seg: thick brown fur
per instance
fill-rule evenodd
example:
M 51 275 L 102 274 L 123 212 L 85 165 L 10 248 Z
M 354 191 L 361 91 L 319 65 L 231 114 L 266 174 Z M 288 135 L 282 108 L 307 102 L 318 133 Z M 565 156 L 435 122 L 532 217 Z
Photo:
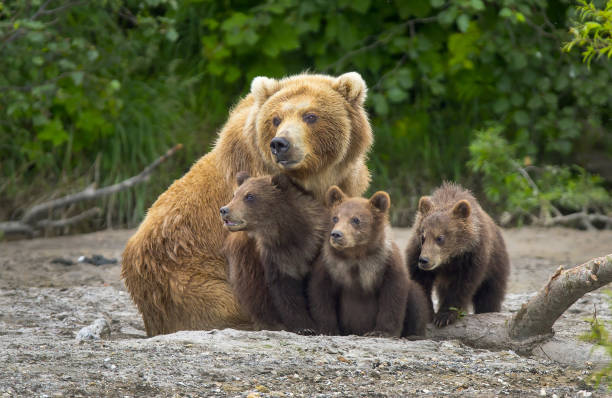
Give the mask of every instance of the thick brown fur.
M 314 333 L 315 324 L 310 315 L 306 295 L 307 279 L 311 272 L 312 265 L 319 253 L 322 244 L 328 232 L 329 218 L 326 208 L 310 194 L 301 187 L 292 182 L 288 176 L 281 174 L 269 177 L 250 178 L 241 172 L 238 176 L 239 186 L 230 202 L 221 209 L 221 215 L 227 229 L 233 232 L 245 231 L 252 239 L 254 249 L 229 257 L 230 281 L 236 280 L 232 275 L 243 272 L 242 268 L 247 264 L 256 268 L 254 263 L 258 258 L 261 266 L 258 268 L 263 271 L 263 282 L 260 273 L 252 273 L 253 280 L 242 280 L 237 284 L 233 283 L 235 293 L 241 303 L 252 300 L 247 306 L 247 310 L 254 319 L 266 327 L 266 323 L 280 319 L 284 329 L 300 333 Z M 248 256 L 240 259 L 240 254 Z
M 127 289 L 142 315 L 148 336 L 184 330 L 222 328 L 228 327 L 251 328 L 249 318 L 242 312 L 227 281 L 226 260 L 221 248 L 227 233 L 219 220 L 219 207 L 231 199 L 236 174 L 243 169 L 254 177 L 284 171 L 321 200 L 329 186 L 336 184 L 356 196 L 366 190 L 371 178 L 364 161 L 372 142 L 372 133 L 363 105 L 366 93 L 365 83 L 357 73 L 348 73 L 336 78 L 330 76 L 303 74 L 278 80 L 261 77 L 254 79 L 250 94 L 240 101 L 232 111 L 213 149 L 194 164 L 190 171 L 170 186 L 151 207 L 136 233 L 128 242 L 123 254 L 121 274 Z M 296 163 L 286 166 L 280 163 L 271 155 L 270 142 L 272 137 L 285 134 L 296 143 L 288 153 Z M 304 112 L 316 114 L 317 120 L 313 123 L 304 122 Z M 275 127 L 273 118 L 279 118 L 281 123 Z
M 349 198 L 337 187 L 330 187 L 327 196 L 327 205 L 331 209 L 332 225 L 329 239 L 324 244 L 321 256 L 315 266 L 309 288 L 310 310 L 322 334 L 346 334 L 392 336 L 423 335 L 430 316 L 426 297 L 420 286 L 410 280 L 397 247 L 391 240 L 389 234 L 388 211 L 391 198 L 384 192 L 377 192 L 370 199 L 358 198 Z
M 470 301 L 473 305 L 475 313 L 494 312 L 500 311 L 505 292 L 510 266 L 505 244 L 499 228 L 486 212 L 482 209 L 471 193 L 454 183 L 445 183 L 430 196 L 421 197 L 419 207 L 406 253 L 406 260 L 412 278 L 423 287 L 429 300 L 429 307 L 433 312 L 432 291 L 435 285 L 439 300 L 439 308 L 434 317 L 434 324 L 440 328 L 456 321 L 460 311 L 467 311 Z
M 254 324 L 254 328 L 272 330 L 282 329 L 282 323 L 281 318 L 274 305 L 273 300 L 267 287 L 264 271 L 257 248 L 255 240 L 248 238 L 247 232 L 239 231 L 227 235 L 222 252 L 227 255 L 229 279 L 230 284 L 243 312 L 248 315 Z

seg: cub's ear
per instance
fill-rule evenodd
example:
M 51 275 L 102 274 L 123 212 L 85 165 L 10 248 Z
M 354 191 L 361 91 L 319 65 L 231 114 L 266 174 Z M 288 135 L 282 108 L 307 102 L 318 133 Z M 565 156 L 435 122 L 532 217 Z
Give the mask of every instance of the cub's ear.
M 346 98 L 349 103 L 362 106 L 366 98 L 367 87 L 365 82 L 359 73 L 355 72 L 348 72 L 336 78 L 332 86 L 337 91 Z
M 431 199 L 432 198 L 428 196 L 424 196 L 420 198 L 418 206 L 418 211 L 422 216 L 426 216 L 434 207 L 434 205 Z
M 468 218 L 471 212 L 471 207 L 468 201 L 466 200 L 459 200 L 461 201 L 457 202 L 453 208 L 452 213 L 454 217 L 459 218 Z
M 282 191 L 286 191 L 288 188 L 292 183 L 289 177 L 285 174 L 280 173 L 273 176 L 272 175 L 271 182 L 272 184 Z
M 330 208 L 334 206 L 335 205 L 340 204 L 346 197 L 342 190 L 337 186 L 334 185 L 329 188 L 325 196 L 326 206 Z
M 257 103 L 260 104 L 264 103 L 266 100 L 280 89 L 280 82 L 274 79 L 269 78 L 260 76 L 254 78 L 251 84 L 251 91 Z
M 369 200 L 370 205 L 378 210 L 383 213 L 387 212 L 390 206 L 390 197 L 387 192 L 381 191 L 377 191 Z
M 241 186 L 244 182 L 245 181 L 250 178 L 250 175 L 245 171 L 241 171 L 237 173 L 236 178 L 238 186 Z

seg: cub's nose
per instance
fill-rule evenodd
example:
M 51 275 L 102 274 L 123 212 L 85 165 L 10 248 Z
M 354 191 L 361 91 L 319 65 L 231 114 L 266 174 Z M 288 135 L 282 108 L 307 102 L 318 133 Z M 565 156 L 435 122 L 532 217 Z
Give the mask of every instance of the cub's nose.
M 419 264 L 421 265 L 425 265 L 429 264 L 429 259 L 426 257 L 421 256 L 420 258 L 419 256 Z
M 282 154 L 288 151 L 290 147 L 290 143 L 286 138 L 280 137 L 275 137 L 275 138 L 271 140 L 270 145 L 271 151 L 273 155 L 277 155 Z
M 336 240 L 341 239 L 343 237 L 343 233 L 342 232 L 337 230 L 333 230 L 331 233 L 331 237 Z
M 221 216 L 225 216 L 226 215 L 229 213 L 229 208 L 228 210 L 227 206 L 224 206 L 220 208 L 220 212 Z

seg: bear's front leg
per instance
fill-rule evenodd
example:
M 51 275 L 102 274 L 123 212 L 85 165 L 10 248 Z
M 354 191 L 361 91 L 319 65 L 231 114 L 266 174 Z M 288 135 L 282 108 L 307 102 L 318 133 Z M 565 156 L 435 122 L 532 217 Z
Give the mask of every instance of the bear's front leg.
M 315 266 L 309 282 L 308 291 L 308 297 L 310 312 L 317 325 L 317 329 L 318 333 L 328 335 L 339 335 L 340 331 L 337 308 L 338 306 L 338 289 L 333 283 L 323 264 L 318 262 Z
M 476 279 L 475 272 L 466 271 L 461 273 L 439 275 L 436 286 L 440 303 L 438 311 L 434 316 L 433 322 L 436 327 L 443 327 L 452 324 L 467 311 L 468 305 L 475 293 L 477 287 L 480 281 Z
M 276 275 L 268 279 L 268 285 L 271 296 L 275 306 L 281 318 L 283 325 L 290 331 L 301 334 L 310 335 L 315 334 L 316 325 L 309 313 L 308 308 L 308 304 L 305 295 L 305 279 L 296 279 L 281 272 L 275 272 Z
M 408 295 L 408 277 L 407 273 L 401 264 L 389 264 L 386 271 L 381 285 L 379 289 L 378 304 L 378 311 L 375 330 L 369 333 L 367 333 L 371 336 L 399 337 L 402 331 L 406 310 L 406 306 Z

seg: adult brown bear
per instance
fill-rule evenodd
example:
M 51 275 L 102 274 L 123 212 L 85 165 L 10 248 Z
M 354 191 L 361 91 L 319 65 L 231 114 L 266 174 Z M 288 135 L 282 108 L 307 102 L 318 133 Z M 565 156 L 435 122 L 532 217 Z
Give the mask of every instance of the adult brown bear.
M 236 175 L 240 171 L 247 171 L 252 177 L 283 171 L 322 201 L 329 186 L 337 185 L 350 196 L 360 196 L 368 187 L 370 176 L 365 163 L 367 153 L 372 143 L 372 132 L 363 106 L 366 95 L 366 84 L 358 73 L 352 72 L 336 77 L 321 75 L 302 74 L 278 80 L 262 77 L 253 79 L 250 93 L 233 109 L 212 150 L 204 156 L 180 179 L 176 181 L 153 204 L 135 235 L 128 241 L 122 259 L 122 279 L 143 317 L 148 336 L 178 331 L 232 327 L 250 328 L 250 320 L 241 311 L 227 280 L 226 261 L 221 251 L 226 233 L 219 218 L 219 208 L 231 199 Z

